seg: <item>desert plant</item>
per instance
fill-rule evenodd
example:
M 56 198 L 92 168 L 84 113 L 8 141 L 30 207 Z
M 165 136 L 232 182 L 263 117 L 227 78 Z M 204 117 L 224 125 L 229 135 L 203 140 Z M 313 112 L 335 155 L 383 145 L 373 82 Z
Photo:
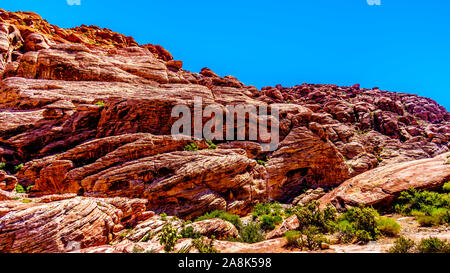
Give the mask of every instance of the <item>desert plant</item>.
M 379 216 L 378 212 L 374 209 L 370 207 L 360 207 L 356 208 L 352 208 L 346 211 L 339 219 L 339 221 L 346 221 L 351 228 L 347 227 L 347 231 L 354 231 L 357 238 L 362 241 L 372 240 L 376 240 L 379 236 L 379 231 L 377 228 L 377 220 Z
M 416 245 L 414 241 L 405 237 L 401 236 L 401 237 L 397 239 L 394 243 L 394 244 L 389 250 L 390 253 L 410 253 L 414 252 L 414 249 Z
M 100 106 L 105 106 L 105 103 L 103 101 L 99 101 L 95 103 L 95 105 Z
M 219 252 L 214 246 L 214 237 L 210 239 L 209 242 L 205 242 L 203 238 L 198 238 L 193 240 L 192 245 L 201 253 L 219 253 Z
M 256 223 L 249 223 L 241 228 L 239 232 L 241 242 L 253 244 L 264 240 L 264 236 L 261 231 L 260 225 Z
M 274 230 L 275 226 L 281 223 L 285 214 L 282 207 L 279 203 L 259 203 L 253 208 L 252 214 L 253 218 L 257 220 L 260 224 L 262 229 L 267 230 Z
M 23 165 L 22 163 L 14 167 L 14 172 L 16 172 L 16 173 L 20 171 L 24 166 L 24 163 Z
M 300 245 L 302 248 L 306 248 L 310 250 L 314 250 L 322 248 L 321 247 L 322 243 L 326 243 L 328 242 L 326 238 L 320 233 L 320 229 L 318 227 L 314 226 L 310 226 L 302 230 L 302 235 L 300 238 Z
M 192 143 L 186 145 L 184 149 L 184 151 L 198 151 L 199 149 L 198 145 L 196 143 L 192 142 Z
M 178 232 L 177 228 L 172 226 L 171 224 L 166 224 L 163 228 L 161 232 L 158 236 L 159 240 L 160 240 L 160 244 L 164 246 L 164 251 L 169 252 L 173 251 L 174 247 L 176 243 L 181 237 L 181 236 Z
M 15 188 L 16 193 L 26 193 L 26 191 L 22 185 L 18 184 L 17 184 Z
M 237 215 L 228 213 L 224 211 L 218 210 L 214 210 L 201 216 L 196 219 L 195 220 L 195 221 L 199 221 L 217 218 L 220 219 L 227 221 L 233 224 L 238 230 L 241 228 L 242 224 L 239 216 Z
M 189 238 L 196 239 L 201 237 L 201 234 L 195 230 L 192 226 L 187 226 L 181 230 L 181 234 L 182 238 Z
M 419 253 L 450 253 L 450 244 L 446 241 L 438 239 L 439 238 L 429 237 L 431 238 L 421 240 L 417 247 Z
M 313 201 L 303 206 L 298 206 L 294 208 L 294 212 L 298 218 L 301 225 L 301 229 L 307 228 L 310 226 L 315 226 L 323 233 L 333 232 L 336 228 L 337 211 L 332 206 L 328 206 L 324 211 L 320 210 L 318 201 Z
M 443 191 L 450 193 L 450 181 L 448 182 L 447 182 L 443 185 L 442 190 L 443 188 Z
M 284 234 L 287 241 L 287 245 L 289 246 L 296 247 L 300 247 L 300 239 L 302 235 L 303 234 L 299 231 L 295 231 L 295 230 L 293 231 L 288 231 Z
M 217 145 L 212 142 L 214 141 L 209 140 L 205 140 L 208 146 L 208 149 L 213 150 L 217 148 Z
M 6 164 L 5 162 L 1 162 L 0 165 L 0 170 L 5 170 Z
M 277 215 L 273 216 L 269 215 L 264 215 L 259 218 L 261 228 L 266 231 L 273 230 L 276 226 L 277 225 L 281 223 L 283 219 L 281 216 Z
M 388 236 L 396 236 L 400 233 L 401 229 L 401 226 L 393 219 L 385 217 L 379 217 L 377 220 L 377 228 L 383 235 Z

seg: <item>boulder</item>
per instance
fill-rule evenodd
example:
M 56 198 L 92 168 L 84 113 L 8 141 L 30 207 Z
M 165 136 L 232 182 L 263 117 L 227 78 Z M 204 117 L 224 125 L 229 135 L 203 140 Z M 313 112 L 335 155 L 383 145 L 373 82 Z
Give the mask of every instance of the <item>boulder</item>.
M 427 190 L 435 190 L 441 188 L 444 183 L 450 180 L 450 165 L 448 161 L 450 157 L 450 152 L 433 158 L 387 165 L 366 172 L 346 181 L 334 190 L 328 193 L 319 200 L 323 208 L 326 204 L 331 203 L 337 208 L 344 208 L 348 206 L 371 206 L 386 207 L 390 205 L 395 198 L 399 196 L 401 192 L 413 188 Z
M 138 204 L 144 204 L 144 206 L 131 206 L 137 209 L 133 211 L 123 211 L 115 205 L 116 199 L 98 199 L 77 197 L 49 203 L 38 203 L 31 200 L 28 204 L 20 201 L 9 201 L 5 204 L 0 204 L 0 210 L 7 207 L 7 213 L 0 216 L 0 252 L 19 253 L 60 252 L 66 252 L 88 247 L 106 244 L 114 238 L 113 231 L 116 225 L 121 225 L 121 221 L 130 215 L 140 212 L 145 208 L 145 204 L 138 200 Z
M 192 226 L 195 232 L 197 232 L 204 236 L 211 238 L 211 236 L 216 236 L 214 237 L 220 240 L 225 239 L 236 238 L 239 236 L 239 232 L 233 224 L 227 221 L 220 219 L 210 219 L 206 220 L 195 222 L 186 226 L 187 227 Z

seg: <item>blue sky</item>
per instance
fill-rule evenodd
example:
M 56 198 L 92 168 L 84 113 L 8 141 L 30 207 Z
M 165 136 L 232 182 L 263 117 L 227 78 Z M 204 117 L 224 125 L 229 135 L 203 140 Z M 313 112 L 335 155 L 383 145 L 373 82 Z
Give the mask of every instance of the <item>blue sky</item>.
M 206 65 L 221 76 L 233 75 L 246 84 L 261 87 L 279 84 L 290 86 L 303 83 L 329 83 L 343 85 L 358 83 L 367 88 L 378 87 L 391 91 L 414 93 L 432 98 L 450 110 L 450 0 L 381 0 L 381 6 L 369 6 L 366 0 L 271 0 L 252 0 L 202 1 L 171 0 L 123 1 L 81 0 L 81 6 L 69 6 L 66 0 L 22 0 L 18 1 L 2 1 L 1 8 L 12 11 L 23 10 L 36 12 L 53 24 L 66 28 L 84 24 L 105 27 L 133 37 L 140 43 L 160 44 L 171 52 L 175 58 L 184 61 L 184 68 L 196 72 Z

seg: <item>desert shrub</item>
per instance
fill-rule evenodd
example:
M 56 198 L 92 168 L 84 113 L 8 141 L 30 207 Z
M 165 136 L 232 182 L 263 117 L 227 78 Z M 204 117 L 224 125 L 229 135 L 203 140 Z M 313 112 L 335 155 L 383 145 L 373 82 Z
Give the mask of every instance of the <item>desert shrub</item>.
M 350 236 L 352 232 L 356 238 L 360 241 L 366 241 L 375 240 L 379 237 L 380 233 L 377 227 L 377 220 L 379 216 L 378 212 L 374 209 L 370 207 L 364 207 L 360 208 L 352 208 L 348 210 L 339 218 L 339 222 L 343 222 L 345 223 L 338 226 L 344 227 L 344 232 L 349 234 Z
M 444 184 L 442 189 L 444 189 L 442 190 L 448 193 L 450 193 L 450 181 L 448 182 L 447 182 Z
M 160 216 L 161 220 L 166 221 L 167 219 L 167 214 L 165 213 L 161 213 Z
M 17 184 L 15 188 L 16 193 L 26 193 L 26 191 L 22 185 L 18 184 Z
M 400 233 L 401 229 L 401 226 L 393 219 L 385 217 L 379 217 L 377 220 L 377 228 L 383 235 L 388 236 L 396 236 Z
M 217 145 L 212 142 L 214 141 L 209 140 L 205 140 L 208 146 L 208 149 L 213 150 L 217 148 Z
M 396 203 L 395 208 L 396 211 L 404 215 L 415 216 L 420 225 L 428 227 L 431 226 L 436 226 L 447 223 L 450 223 L 450 194 L 443 194 L 436 192 L 431 192 L 411 189 L 408 191 L 402 192 Z
M 267 231 L 268 230 L 273 230 L 277 225 L 281 223 L 285 214 L 280 204 L 276 203 L 265 203 L 267 204 L 260 203 L 255 206 L 252 212 L 252 215 L 254 219 L 258 220 L 262 229 Z
M 265 166 L 267 162 L 266 160 L 257 160 L 257 163 L 260 165 Z
M 438 238 L 431 237 L 427 239 L 422 239 L 420 243 L 418 244 L 417 248 L 420 253 L 450 253 L 450 243 L 447 242 L 443 240 L 438 239 Z
M 197 144 L 193 142 L 194 143 L 187 144 L 184 149 L 184 151 L 198 151 L 199 149 L 198 145 Z
M 0 170 L 5 170 L 6 164 L 5 162 L 1 162 L 0 165 Z
M 294 209 L 294 213 L 296 214 L 301 224 L 301 229 L 305 229 L 311 226 L 317 227 L 320 232 L 325 233 L 332 232 L 336 229 L 337 211 L 331 206 L 329 206 L 325 209 L 322 212 L 319 207 L 319 203 L 317 201 L 313 201 L 303 206 L 299 206 Z
M 14 172 L 16 172 L 16 173 L 20 171 L 24 166 L 24 163 L 23 165 L 22 163 L 14 167 Z
M 283 219 L 282 217 L 277 215 L 277 216 L 264 215 L 259 219 L 261 228 L 266 231 L 275 229 L 276 225 L 280 224 L 281 223 Z
M 214 238 L 208 241 L 210 242 L 205 242 L 203 238 L 198 238 L 193 240 L 192 245 L 201 253 L 219 253 L 219 251 L 215 248 L 214 247 Z
M 100 106 L 105 106 L 105 103 L 103 101 L 99 101 L 95 103 L 95 105 Z
M 284 234 L 287 241 L 287 245 L 289 246 L 296 247 L 300 247 L 300 239 L 302 235 L 303 234 L 299 231 L 288 231 Z
M 424 215 L 426 216 L 420 216 L 416 218 L 420 226 L 425 227 L 433 227 L 438 226 L 441 224 L 441 220 L 439 217 L 435 216 L 428 216 Z
M 414 241 L 410 239 L 406 238 L 402 236 L 395 241 L 394 244 L 389 250 L 390 253 L 410 253 L 414 252 L 414 249 L 416 245 Z
M 233 224 L 238 230 L 241 228 L 242 224 L 239 216 L 234 214 L 231 214 L 221 210 L 214 210 L 199 217 L 194 221 L 199 221 L 217 218 L 227 221 Z
M 160 240 L 160 244 L 164 246 L 164 251 L 169 252 L 173 251 L 174 247 L 176 243 L 181 237 L 181 236 L 178 232 L 177 228 L 172 226 L 171 224 L 166 224 L 163 228 L 161 232 L 158 236 L 159 240 Z
M 450 198 L 446 195 L 435 192 L 423 191 L 422 190 L 410 189 L 411 190 L 402 192 L 396 202 L 395 206 L 395 210 L 400 213 L 406 215 L 410 215 L 413 210 L 423 212 L 430 215 L 433 209 L 438 208 L 450 208 Z
M 322 243 L 326 243 L 328 242 L 326 238 L 320 233 L 320 229 L 318 227 L 314 226 L 310 226 L 302 230 L 302 235 L 300 238 L 300 244 L 301 248 L 306 248 L 310 250 L 313 250 L 320 249 Z
M 188 227 L 183 228 L 180 233 L 183 239 L 184 238 L 189 238 L 196 239 L 202 237 L 202 235 L 198 232 L 196 232 L 194 228 L 192 226 L 188 226 Z
M 264 236 L 261 231 L 260 225 L 256 223 L 249 223 L 241 228 L 239 232 L 241 242 L 253 244 L 264 240 Z
M 356 231 L 354 225 L 350 224 L 348 221 L 344 220 L 343 220 L 339 222 L 337 227 L 338 231 L 338 240 L 342 243 L 349 243 L 353 242 L 356 238 Z

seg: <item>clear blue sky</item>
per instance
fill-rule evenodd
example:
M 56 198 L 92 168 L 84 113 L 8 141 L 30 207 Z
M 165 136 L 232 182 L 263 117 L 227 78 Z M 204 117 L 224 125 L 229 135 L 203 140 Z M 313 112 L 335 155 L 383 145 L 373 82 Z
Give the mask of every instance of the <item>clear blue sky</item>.
M 12 11 L 24 10 L 37 12 L 51 23 L 67 28 L 82 24 L 106 27 L 133 37 L 140 43 L 160 44 L 170 51 L 176 59 L 184 60 L 185 69 L 197 72 L 203 67 L 208 66 L 221 76 L 234 75 L 246 84 L 260 87 L 280 84 L 290 86 L 303 83 L 330 83 L 342 85 L 351 85 L 358 83 L 367 88 L 377 86 L 385 90 L 414 93 L 433 98 L 450 110 L 450 0 L 381 0 L 381 6 L 369 6 L 366 0 L 256 0 L 231 0 L 223 1 L 207 0 L 171 0 L 123 1 L 81 0 L 81 6 L 69 6 L 65 0 L 21 0 L 17 1 L 2 1 L 1 8 Z

